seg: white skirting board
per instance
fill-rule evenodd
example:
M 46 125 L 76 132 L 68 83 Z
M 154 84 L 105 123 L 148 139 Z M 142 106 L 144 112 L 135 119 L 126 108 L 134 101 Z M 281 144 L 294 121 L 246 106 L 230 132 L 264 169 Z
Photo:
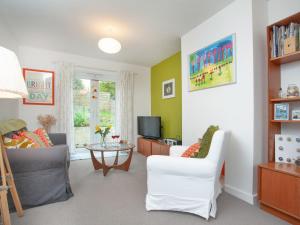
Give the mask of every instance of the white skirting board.
M 245 192 L 235 187 L 231 186 L 227 184 L 225 184 L 224 189 L 224 191 L 244 201 L 252 205 L 254 205 L 256 202 L 257 194 L 253 194 Z

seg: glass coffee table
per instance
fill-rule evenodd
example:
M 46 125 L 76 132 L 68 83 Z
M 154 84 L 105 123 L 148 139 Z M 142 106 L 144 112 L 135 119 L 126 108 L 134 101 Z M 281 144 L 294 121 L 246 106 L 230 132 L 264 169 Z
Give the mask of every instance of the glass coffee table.
M 91 157 L 92 162 L 95 170 L 97 170 L 102 169 L 104 177 L 105 176 L 111 168 L 127 171 L 129 170 L 130 165 L 134 147 L 135 149 L 135 145 L 129 143 L 127 144 L 121 143 L 123 144 L 107 143 L 106 145 L 98 144 L 92 144 L 87 146 L 86 149 L 90 151 Z M 104 153 L 107 152 L 115 152 L 116 154 L 115 159 L 113 165 L 107 165 L 105 162 L 105 157 Z M 121 164 L 119 164 L 119 152 L 125 152 L 123 151 L 129 152 L 127 159 Z M 96 158 L 94 154 L 94 152 L 101 152 L 101 162 L 99 162 Z

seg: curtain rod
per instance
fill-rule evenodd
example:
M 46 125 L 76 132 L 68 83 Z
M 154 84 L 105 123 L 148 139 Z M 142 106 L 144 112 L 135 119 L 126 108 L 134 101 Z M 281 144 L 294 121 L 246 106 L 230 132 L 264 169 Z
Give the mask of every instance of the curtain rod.
M 77 65 L 75 64 L 74 66 L 78 68 L 87 69 L 99 71 L 111 72 L 115 73 L 120 71 L 115 70 L 111 70 L 98 68 L 85 66 Z
M 95 70 L 100 71 L 111 72 L 116 73 L 120 72 L 118 70 L 114 70 L 104 69 L 94 67 L 84 66 L 77 64 L 71 63 L 73 62 L 62 61 L 63 62 L 69 63 L 74 65 L 74 67 L 85 69 Z M 60 61 L 54 61 L 53 64 L 57 64 L 62 62 Z

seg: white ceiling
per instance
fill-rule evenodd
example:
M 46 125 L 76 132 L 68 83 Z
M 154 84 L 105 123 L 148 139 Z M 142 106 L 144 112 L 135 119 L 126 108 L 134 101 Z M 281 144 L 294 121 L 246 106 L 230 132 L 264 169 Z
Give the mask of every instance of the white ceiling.
M 118 61 L 147 66 L 153 65 L 157 63 L 180 50 L 180 37 L 187 32 L 229 4 L 232 0 L 0 0 L 0 17 L 15 36 L 21 45 L 25 45 L 93 57 Z M 122 44 L 122 48 L 121 52 L 115 55 L 108 55 L 100 51 L 97 46 L 98 39 L 107 36 L 111 36 L 118 39 Z

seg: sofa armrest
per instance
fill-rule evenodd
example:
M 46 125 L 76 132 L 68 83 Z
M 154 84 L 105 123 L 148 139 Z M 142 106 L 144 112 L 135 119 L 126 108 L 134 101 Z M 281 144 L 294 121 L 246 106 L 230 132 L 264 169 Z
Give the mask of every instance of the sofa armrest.
M 50 139 L 54 145 L 62 145 L 67 144 L 67 140 L 66 135 L 65 133 L 50 133 L 48 134 Z
M 10 149 L 6 150 L 10 163 L 13 173 L 22 173 L 31 172 L 50 169 L 57 168 L 66 168 L 68 163 L 68 159 L 69 149 L 67 145 L 58 145 L 53 147 L 47 148 L 41 148 L 19 149 Z
M 216 165 L 207 159 L 190 158 L 178 157 L 173 157 L 156 155 L 152 155 L 147 158 L 147 171 L 153 173 L 162 174 L 166 174 L 180 176 L 197 177 L 210 178 L 214 177 L 217 167 Z
M 188 146 L 184 146 L 174 145 L 176 146 L 172 146 L 170 149 L 170 156 L 174 157 L 178 157 L 182 155 L 184 152 L 184 151 L 188 149 Z

